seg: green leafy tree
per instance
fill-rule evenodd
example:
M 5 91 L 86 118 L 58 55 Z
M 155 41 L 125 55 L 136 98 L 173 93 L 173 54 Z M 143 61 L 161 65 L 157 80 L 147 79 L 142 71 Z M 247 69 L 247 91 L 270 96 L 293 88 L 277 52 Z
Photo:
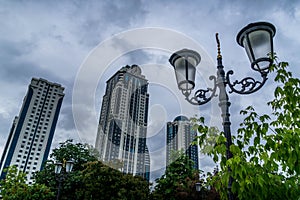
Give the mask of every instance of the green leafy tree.
M 82 181 L 82 185 L 80 189 L 76 191 L 76 195 L 81 199 L 98 200 L 105 200 L 109 199 L 114 200 L 144 200 L 148 199 L 150 191 L 149 188 L 149 184 L 146 180 L 141 177 L 137 176 L 133 176 L 130 174 L 124 174 L 118 170 L 112 168 L 106 165 L 99 161 L 94 162 L 86 163 L 86 167 L 81 173 Z
M 171 200 L 182 199 L 196 199 L 198 194 L 196 193 L 195 186 L 196 182 L 199 182 L 199 171 L 193 168 L 194 164 L 192 160 L 187 157 L 184 153 L 179 151 L 180 152 L 174 152 L 173 156 L 174 160 L 166 169 L 165 173 L 160 178 L 156 179 L 156 185 L 152 194 L 152 199 L 156 200 L 165 199 Z
M 54 198 L 54 193 L 46 186 L 42 184 L 38 184 L 28 185 L 25 183 L 26 179 L 26 174 L 18 170 L 16 166 L 12 166 L 7 169 L 6 179 L 1 180 L 0 185 L 0 193 L 3 199 L 4 200 L 50 200 Z
M 222 199 L 227 199 L 227 188 L 229 177 L 233 177 L 232 191 L 238 199 L 299 199 L 300 195 L 300 182 L 299 184 L 300 168 L 299 162 L 300 156 L 300 80 L 293 77 L 291 72 L 287 71 L 288 63 L 284 62 L 274 64 L 270 70 L 276 72 L 275 82 L 279 84 L 274 93 L 274 99 L 267 103 L 272 109 L 272 114 L 259 114 L 254 108 L 250 106 L 240 112 L 245 118 L 233 139 L 233 143 L 230 147 L 233 157 L 226 161 L 226 139 L 222 131 L 216 138 L 217 129 L 212 130 L 212 128 L 205 125 L 202 117 L 198 122 L 198 131 L 203 134 L 199 138 L 201 146 L 206 148 L 206 154 L 212 156 L 215 162 L 219 162 L 221 169 L 219 173 L 208 180 L 210 184 L 214 185 L 220 194 Z M 209 139 L 212 132 L 216 144 L 210 145 Z M 232 169 L 229 172 L 228 168 Z
M 74 144 L 71 139 L 66 141 L 62 143 L 61 142 L 59 147 L 54 149 L 50 156 L 50 160 L 46 161 L 43 169 L 35 174 L 35 179 L 37 183 L 45 184 L 46 186 L 50 187 L 53 192 L 57 193 L 58 184 L 57 177 L 54 172 L 55 165 L 54 164 L 55 162 L 59 162 L 63 163 L 68 160 L 72 159 L 74 162 L 74 166 L 72 172 L 67 175 L 64 180 L 62 186 L 61 195 L 61 199 L 78 199 L 74 192 L 77 189 L 81 187 L 81 182 L 80 171 L 85 168 L 84 164 L 88 162 L 96 161 L 98 158 L 98 154 L 96 150 L 92 147 L 90 145 L 78 143 Z

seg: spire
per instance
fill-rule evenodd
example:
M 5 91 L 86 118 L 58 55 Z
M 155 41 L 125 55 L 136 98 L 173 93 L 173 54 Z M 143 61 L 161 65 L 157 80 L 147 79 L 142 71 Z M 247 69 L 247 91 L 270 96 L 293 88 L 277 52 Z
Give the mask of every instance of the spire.
M 218 33 L 216 33 L 216 36 L 217 48 L 218 53 L 217 58 L 220 59 L 222 58 L 220 44 L 220 42 L 218 37 Z

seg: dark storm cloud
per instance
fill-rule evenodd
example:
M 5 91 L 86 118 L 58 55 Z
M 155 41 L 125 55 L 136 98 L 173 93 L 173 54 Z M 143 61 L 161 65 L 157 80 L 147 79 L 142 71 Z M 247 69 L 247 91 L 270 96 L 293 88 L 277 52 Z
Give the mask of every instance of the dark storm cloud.
M 60 119 L 58 125 L 59 128 L 66 130 L 74 130 L 76 129 L 73 117 L 72 108 L 72 106 L 70 105 L 64 105 L 61 110 L 60 113 Z M 67 100 L 65 104 L 68 104 Z
M 15 85 L 16 83 L 25 84 L 29 84 L 32 77 L 41 78 L 47 79 L 52 82 L 62 82 L 61 79 L 56 76 L 51 70 L 52 69 L 47 69 L 43 68 L 35 62 L 31 61 L 26 58 L 35 46 L 31 43 L 27 42 L 16 42 L 16 43 L 9 41 L 0 41 L 0 60 L 1 58 L 0 67 L 0 75 L 1 81 L 9 83 L 13 81 Z
M 107 37 L 126 29 L 127 31 L 128 27 L 133 27 L 137 26 L 140 20 L 142 19 L 146 12 L 143 8 L 143 6 L 140 0 L 127 1 L 113 0 L 111 1 L 102 1 L 101 3 L 98 1 L 90 1 L 87 3 L 84 1 L 74 1 L 68 6 L 68 10 L 67 17 L 71 19 L 72 22 L 77 24 L 74 34 L 78 35 L 79 43 L 91 47 L 93 47 Z
M 65 88 L 64 92 L 65 94 L 60 112 L 59 119 L 57 126 L 57 127 L 66 131 L 71 131 L 75 129 L 76 128 L 74 122 L 72 108 L 72 97 L 73 83 L 70 81 L 65 80 L 61 80 L 61 83 Z
M 21 62 L 7 61 L 9 62 L 3 62 L 0 64 L 4 66 L 0 68 L 0 76 L 2 80 L 3 81 L 10 82 L 12 81 L 19 82 L 23 84 L 27 82 L 29 83 L 32 77 L 41 78 L 42 78 L 46 79 L 50 81 L 54 81 L 58 78 L 52 78 L 55 77 L 50 70 L 41 69 L 41 68 L 34 63 L 25 61 Z

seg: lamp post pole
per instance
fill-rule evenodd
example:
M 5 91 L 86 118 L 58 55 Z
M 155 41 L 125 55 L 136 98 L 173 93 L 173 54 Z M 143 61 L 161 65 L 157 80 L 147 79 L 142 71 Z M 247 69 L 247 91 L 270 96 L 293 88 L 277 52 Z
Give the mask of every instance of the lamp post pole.
M 61 191 L 62 183 L 63 180 L 60 173 L 58 179 L 59 185 L 58 183 L 57 197 L 56 199 L 59 200 L 61 195 Z
M 223 129 L 226 139 L 226 159 L 228 160 L 233 157 L 230 148 L 232 141 L 230 126 L 231 126 L 229 108 L 231 103 L 229 101 L 228 94 L 226 90 L 227 85 L 230 89 L 229 93 L 250 94 L 259 90 L 266 82 L 270 67 L 273 63 L 273 40 L 276 30 L 272 24 L 265 22 L 256 22 L 248 25 L 239 32 L 237 36 L 237 42 L 243 47 L 244 47 L 251 63 L 251 68 L 255 71 L 260 73 L 262 80 L 258 81 L 251 77 L 247 77 L 239 81 L 230 82 L 230 77 L 233 73 L 232 69 L 225 74 L 223 63 L 222 65 L 222 57 L 220 47 L 220 43 L 217 32 L 216 37 L 218 50 L 217 61 L 217 76 L 211 76 L 208 78 L 214 82 L 213 88 L 201 89 L 197 90 L 191 98 L 190 96 L 195 86 L 195 76 L 196 66 L 200 63 L 201 59 L 200 55 L 196 51 L 185 49 L 176 52 L 170 57 L 169 61 L 174 68 L 178 87 L 182 92 L 188 102 L 194 105 L 202 105 L 208 103 L 212 98 L 216 96 L 216 90 L 219 89 L 219 106 L 221 110 L 221 113 Z M 230 174 L 228 183 L 228 199 L 231 200 L 235 199 L 231 189 L 234 180 Z M 230 166 L 227 171 L 231 172 Z
M 216 34 L 216 38 L 218 46 L 218 50 L 217 63 L 218 63 L 217 68 L 217 81 L 216 83 L 219 89 L 219 106 L 221 109 L 221 113 L 223 129 L 226 139 L 226 159 L 228 160 L 233 157 L 233 156 L 230 150 L 230 147 L 232 143 L 231 130 L 230 125 L 231 127 L 229 108 L 231 103 L 229 102 L 229 98 L 226 89 L 226 83 L 224 67 L 222 63 L 222 58 L 220 50 L 220 45 L 218 37 L 218 34 Z M 229 177 L 228 188 L 228 199 L 230 200 L 234 199 L 231 189 L 233 180 L 232 176 Z M 229 167 L 228 169 L 229 173 L 231 170 Z

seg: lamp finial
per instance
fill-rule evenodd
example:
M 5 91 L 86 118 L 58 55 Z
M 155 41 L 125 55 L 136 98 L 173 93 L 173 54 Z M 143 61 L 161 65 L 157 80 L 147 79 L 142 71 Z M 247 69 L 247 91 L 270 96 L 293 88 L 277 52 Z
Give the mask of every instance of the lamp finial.
M 220 43 L 218 36 L 218 33 L 216 33 L 216 37 L 217 47 L 218 54 L 217 57 L 218 59 L 222 58 L 221 52 Z

